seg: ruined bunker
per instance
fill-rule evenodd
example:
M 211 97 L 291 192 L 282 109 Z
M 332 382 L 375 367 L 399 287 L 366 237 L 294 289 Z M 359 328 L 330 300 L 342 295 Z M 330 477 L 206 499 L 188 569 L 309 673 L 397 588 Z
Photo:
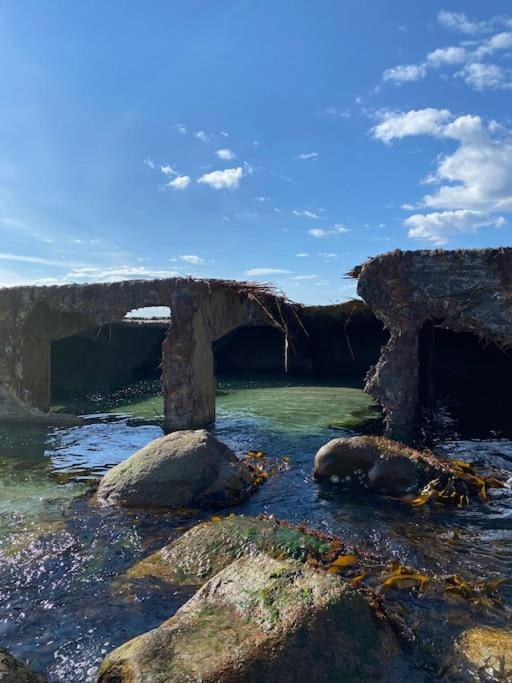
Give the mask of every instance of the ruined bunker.
M 471 400 L 482 401 L 487 392 L 501 390 L 510 403 L 510 388 L 512 380 L 512 359 L 507 350 L 512 343 L 512 248 L 478 250 L 453 250 L 395 251 L 370 259 L 351 273 L 358 281 L 358 292 L 382 323 L 390 335 L 377 363 L 368 374 L 365 388 L 383 406 L 387 435 L 409 442 L 413 438 L 421 406 L 428 404 L 434 389 L 433 377 L 438 383 L 446 382 L 453 375 L 461 390 L 465 392 L 471 383 L 476 390 Z

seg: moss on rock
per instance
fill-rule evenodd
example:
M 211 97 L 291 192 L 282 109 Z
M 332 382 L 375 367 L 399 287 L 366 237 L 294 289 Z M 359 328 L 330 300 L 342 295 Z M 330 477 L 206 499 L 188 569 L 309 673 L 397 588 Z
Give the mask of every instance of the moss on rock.
M 387 621 L 378 619 L 364 595 L 355 591 L 337 577 L 318 571 L 296 560 L 272 558 L 264 553 L 238 559 L 210 579 L 175 615 L 157 628 L 130 641 L 108 655 L 101 664 L 97 679 L 98 683 L 185 683 L 189 682 L 244 683 L 256 682 L 275 683 L 296 680 L 310 680 L 312 670 L 316 682 L 339 680 L 347 682 L 365 680 L 382 680 L 385 668 L 398 654 L 399 648 Z
M 197 525 L 173 542 L 134 565 L 125 575 L 130 579 L 145 578 L 149 577 L 170 583 L 182 585 L 201 585 L 219 571 L 243 556 L 253 556 L 262 551 L 277 559 L 286 558 L 304 561 L 308 558 L 318 559 L 333 557 L 343 551 L 344 546 L 338 539 L 270 518 L 259 518 L 229 515 L 230 516 Z

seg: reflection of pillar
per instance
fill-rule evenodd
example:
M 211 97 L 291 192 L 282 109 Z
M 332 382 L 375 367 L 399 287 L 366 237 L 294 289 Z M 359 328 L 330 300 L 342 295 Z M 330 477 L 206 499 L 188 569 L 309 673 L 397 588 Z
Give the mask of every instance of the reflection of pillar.
M 51 382 L 50 377 L 51 348 L 50 341 L 46 335 L 41 335 L 34 329 L 25 331 L 22 343 L 22 385 L 19 397 L 24 404 L 43 412 L 48 412 L 50 407 Z
M 162 378 L 164 398 L 164 430 L 168 432 L 184 429 L 193 429 L 205 427 L 215 420 L 215 390 L 214 365 L 210 329 L 205 311 L 201 308 L 195 310 L 184 302 L 172 307 L 171 323 L 169 331 L 162 348 Z
M 386 436 L 409 443 L 413 436 L 419 393 L 419 337 L 417 329 L 403 332 L 393 331 L 387 345 L 382 350 L 378 363 L 372 370 L 367 380 L 365 389 L 381 403 L 385 414 Z

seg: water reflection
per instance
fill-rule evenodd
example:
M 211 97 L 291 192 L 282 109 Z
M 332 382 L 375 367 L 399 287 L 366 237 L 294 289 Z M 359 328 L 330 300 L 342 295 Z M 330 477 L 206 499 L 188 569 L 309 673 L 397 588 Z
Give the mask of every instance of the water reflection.
M 135 424 L 110 415 L 109 419 L 95 419 L 88 425 L 62 429 L 22 425 L 2 426 L 0 448 L 0 635 L 5 646 L 46 674 L 50 681 L 90 681 L 104 652 L 167 619 L 191 594 L 186 591 L 141 584 L 130 596 L 115 591 L 117 577 L 138 558 L 165 543 L 205 517 L 208 513 L 164 514 L 104 509 L 91 504 L 90 481 L 163 432 L 156 424 Z M 290 456 L 290 469 L 268 480 L 249 501 L 233 510 L 237 513 L 250 514 L 270 513 L 342 536 L 349 544 L 379 553 L 387 563 L 395 559 L 429 573 L 491 578 L 512 576 L 512 503 L 510 490 L 497 490 L 488 505 L 474 505 L 462 510 L 438 510 L 427 506 L 416 509 L 398 501 L 333 486 L 320 487 L 310 478 L 314 452 L 329 438 L 350 433 L 347 425 L 372 408 L 355 387 L 287 386 L 276 391 L 267 384 L 234 383 L 224 385 L 218 403 L 217 435 L 239 453 L 255 447 L 274 457 Z M 511 617 L 512 599 L 510 585 L 501 590 L 502 604 L 485 607 L 454 599 L 396 591 L 390 603 L 418 634 L 410 652 L 414 680 L 435 679 L 437 669 L 455 636 L 466 626 L 476 623 L 506 624 Z M 467 440 L 460 431 L 440 431 L 436 449 L 450 457 L 469 459 L 512 475 L 512 442 L 507 439 Z

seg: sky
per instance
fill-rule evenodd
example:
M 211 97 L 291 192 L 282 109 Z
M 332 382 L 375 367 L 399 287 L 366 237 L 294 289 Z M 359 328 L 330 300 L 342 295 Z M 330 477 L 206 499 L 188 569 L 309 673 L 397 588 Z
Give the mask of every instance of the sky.
M 373 255 L 395 249 L 463 248 L 511 245 L 512 177 L 512 3 L 507 1 L 313 0 L 129 1 L 1 0 L 0 13 L 0 286 L 106 281 L 186 275 L 272 282 L 296 302 L 328 304 L 353 297 L 356 285 L 343 274 Z

